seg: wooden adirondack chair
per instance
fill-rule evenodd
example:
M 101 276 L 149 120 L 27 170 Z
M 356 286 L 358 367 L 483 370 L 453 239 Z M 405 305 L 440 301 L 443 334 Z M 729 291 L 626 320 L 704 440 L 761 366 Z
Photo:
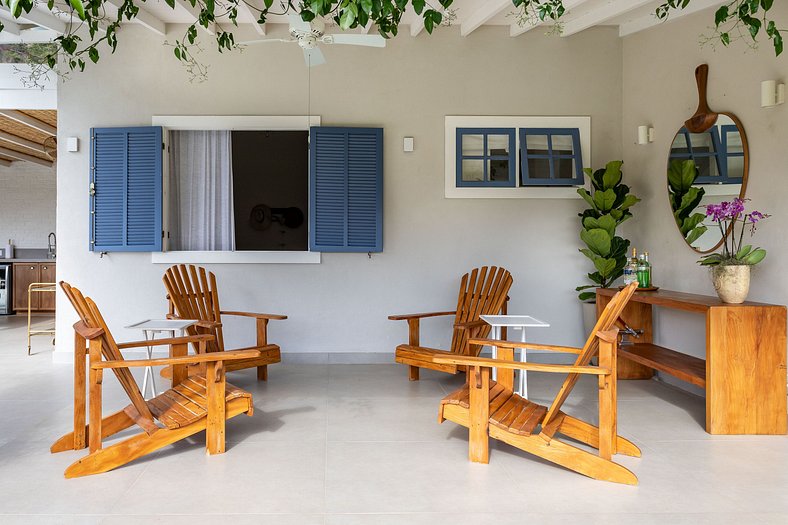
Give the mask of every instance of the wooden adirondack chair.
M 191 319 L 200 321 L 186 331 L 191 335 L 209 334 L 214 336 L 214 340 L 210 341 L 207 346 L 208 352 L 225 351 L 221 316 L 238 316 L 256 319 L 256 345 L 248 348 L 259 351 L 258 357 L 245 360 L 234 360 L 226 364 L 227 371 L 256 367 L 259 380 L 267 380 L 267 366 L 281 361 L 280 346 L 268 343 L 267 328 L 269 320 L 287 320 L 287 315 L 256 313 L 233 311 L 224 311 L 220 309 L 215 275 L 204 268 L 191 265 L 177 265 L 169 268 L 162 277 L 167 293 L 171 318 Z
M 595 327 L 582 349 L 530 343 L 484 340 L 471 340 L 470 344 L 481 345 L 495 344 L 498 348 L 498 359 L 488 359 L 469 356 L 435 356 L 434 360 L 440 364 L 469 367 L 466 385 L 442 399 L 439 411 L 439 423 L 447 419 L 469 428 L 469 457 L 472 462 L 489 463 L 488 436 L 595 479 L 635 485 L 638 479 L 631 471 L 612 461 L 612 456 L 617 453 L 639 457 L 641 452 L 636 445 L 617 435 L 616 400 L 616 356 L 618 341 L 618 329 L 614 327 L 621 313 L 637 287 L 636 281 L 615 295 L 599 317 Z M 553 402 L 549 407 L 540 406 L 512 392 L 514 369 L 542 372 L 568 374 Z M 564 413 L 561 408 L 581 374 L 597 376 L 599 385 L 599 425 L 595 426 Z M 513 348 L 526 348 L 573 353 L 579 355 L 573 365 L 522 363 L 513 360 Z M 598 450 L 598 456 L 557 439 L 559 433 Z M 498 381 L 491 381 L 491 370 L 499 368 Z M 591 358 L 598 355 L 599 366 L 589 366 Z
M 399 345 L 395 352 L 395 362 L 409 365 L 409 380 L 414 381 L 419 380 L 419 368 L 427 368 L 455 374 L 465 368 L 451 363 L 437 363 L 432 357 L 446 355 L 477 356 L 482 347 L 468 342 L 473 337 L 483 338 L 490 334 L 490 326 L 480 319 L 481 315 L 505 313 L 508 300 L 508 292 L 512 284 L 511 274 L 506 269 L 494 267 L 479 267 L 462 276 L 456 310 L 447 311 L 388 316 L 389 320 L 404 320 L 408 321 L 409 335 L 408 344 Z M 455 315 L 454 327 L 450 351 L 435 349 L 420 346 L 419 337 L 420 319 L 448 315 Z
M 252 394 L 225 382 L 225 362 L 254 358 L 258 352 L 254 350 L 212 353 L 202 351 L 197 355 L 187 356 L 188 344 L 196 344 L 202 349 L 213 340 L 213 335 L 200 335 L 157 340 L 156 345 L 170 345 L 170 358 L 125 360 L 120 350 L 148 346 L 151 342 L 143 341 L 121 344 L 116 343 L 95 303 L 67 283 L 61 282 L 61 286 L 81 319 L 75 325 L 75 359 L 74 430 L 58 439 L 51 447 L 52 453 L 89 447 L 89 454 L 68 467 L 64 477 L 70 478 L 106 472 L 166 446 L 205 430 L 207 453 L 216 454 L 225 452 L 225 420 L 243 413 L 251 416 L 253 412 Z M 129 367 L 172 365 L 174 370 L 171 389 L 145 402 Z M 131 401 L 127 407 L 106 417 L 102 417 L 102 392 L 103 372 L 108 369 L 112 370 Z M 136 424 L 144 431 L 106 448 L 102 448 L 102 440 Z M 89 353 L 89 423 L 85 425 L 86 399 L 85 356 Z M 186 366 L 195 363 L 206 365 L 206 375 L 186 377 Z

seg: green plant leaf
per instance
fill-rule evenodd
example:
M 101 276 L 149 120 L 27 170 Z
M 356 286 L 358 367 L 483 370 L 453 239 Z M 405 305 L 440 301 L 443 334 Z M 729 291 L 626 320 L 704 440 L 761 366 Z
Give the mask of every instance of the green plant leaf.
M 616 268 L 616 260 L 601 257 L 594 260 L 594 264 L 596 268 L 603 277 L 609 277 L 615 272 Z
M 77 13 L 81 20 L 85 20 L 85 11 L 84 6 L 81 0 L 69 0 L 69 2 L 72 7 Z
M 736 259 L 741 259 L 747 256 L 752 250 L 752 245 L 745 245 L 739 249 L 736 254 Z
M 703 257 L 697 262 L 700 264 L 706 266 L 714 266 L 719 265 L 722 260 L 721 254 L 715 253 Z
M 687 243 L 691 245 L 695 241 L 703 235 L 708 229 L 706 226 L 698 226 L 690 231 L 685 237 Z
M 584 249 L 579 249 L 580 252 L 593 261 L 594 259 L 598 257 L 599 256 L 595 254 L 588 248 L 582 248 Z
M 589 193 L 585 188 L 580 188 L 576 190 L 578 191 L 577 192 L 588 204 L 588 205 L 595 208 L 595 205 L 592 197 Z
M 412 0 L 411 4 L 416 14 L 421 15 L 425 6 L 425 0 Z
M 584 243 L 596 254 L 602 257 L 606 257 L 610 254 L 611 248 L 611 237 L 605 230 L 598 228 L 588 230 L 582 230 L 580 236 Z
M 575 291 L 580 291 L 598 287 L 595 284 L 593 285 L 582 285 L 575 288 Z
M 641 201 L 642 200 L 633 195 L 630 194 L 625 197 L 623 202 L 621 203 L 620 207 L 623 211 L 629 208 L 635 204 Z
M 340 21 L 339 22 L 341 29 L 346 30 L 350 28 L 353 24 L 356 19 L 356 16 L 352 9 L 346 8 L 342 13 L 340 17 Z
M 616 193 L 611 189 L 607 189 L 603 191 L 596 191 L 593 196 L 593 199 L 596 209 L 604 213 L 608 213 L 613 206 L 616 200 Z
M 596 296 L 596 292 L 583 292 L 578 295 L 579 300 L 585 302 L 595 298 Z
M 757 248 L 747 255 L 743 260 L 746 264 L 750 265 L 754 265 L 759 263 L 765 258 L 767 254 L 766 250 L 761 248 Z
M 621 166 L 623 165 L 623 161 L 609 161 L 602 175 L 602 186 L 605 190 L 613 188 L 621 182 L 622 178 Z

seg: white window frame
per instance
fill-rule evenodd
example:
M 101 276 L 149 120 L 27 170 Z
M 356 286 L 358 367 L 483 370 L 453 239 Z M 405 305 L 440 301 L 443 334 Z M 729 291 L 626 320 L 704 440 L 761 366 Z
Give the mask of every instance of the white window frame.
M 321 252 L 303 251 L 167 251 L 167 243 L 169 228 L 167 221 L 169 196 L 168 179 L 168 164 L 167 160 L 163 164 L 163 226 L 165 233 L 162 252 L 155 252 L 151 254 L 152 263 L 157 264 L 275 264 L 319 264 L 321 260 Z M 244 115 L 228 116 L 157 115 L 152 117 L 152 125 L 162 127 L 165 145 L 168 137 L 167 131 L 177 130 L 282 131 L 309 131 L 309 127 L 321 125 L 321 116 L 248 116 Z
M 576 186 L 530 187 L 456 187 L 456 134 L 458 128 L 515 128 L 516 152 L 516 172 L 519 178 L 520 154 L 520 128 L 579 128 L 583 168 L 591 167 L 591 116 L 445 116 L 445 198 L 517 198 L 580 199 Z

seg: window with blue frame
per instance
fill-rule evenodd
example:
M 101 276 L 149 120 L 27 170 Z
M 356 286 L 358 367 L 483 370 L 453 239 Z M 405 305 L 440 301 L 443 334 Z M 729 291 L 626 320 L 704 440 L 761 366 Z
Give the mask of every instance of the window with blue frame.
M 677 160 L 693 160 L 700 171 L 695 183 L 718 183 L 723 182 L 725 177 L 724 156 L 719 155 L 722 150 L 720 136 L 717 126 L 714 126 L 708 130 L 700 133 L 693 133 L 684 128 L 677 133 L 672 144 L 670 158 Z
M 457 165 L 456 183 L 457 187 L 516 187 L 515 167 L 516 159 L 515 128 L 457 128 L 456 133 L 456 145 Z
M 582 157 L 579 128 L 520 128 L 520 169 L 521 185 L 526 186 L 572 186 L 584 184 Z
M 739 128 L 734 124 L 720 126 L 721 146 L 721 151 L 725 154 L 720 156 L 724 163 L 724 179 L 722 182 L 728 184 L 740 184 L 743 178 L 745 157 L 744 152 L 743 142 Z

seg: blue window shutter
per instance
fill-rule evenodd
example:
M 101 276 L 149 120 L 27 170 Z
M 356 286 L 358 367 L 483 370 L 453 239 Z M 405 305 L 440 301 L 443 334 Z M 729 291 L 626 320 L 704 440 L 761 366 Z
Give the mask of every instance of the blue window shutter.
M 328 252 L 382 252 L 383 130 L 379 128 L 357 128 L 313 127 L 310 131 L 310 250 Z
M 162 127 L 135 127 L 131 128 L 92 128 L 91 133 L 91 176 L 90 251 L 126 251 L 147 252 L 162 251 Z

